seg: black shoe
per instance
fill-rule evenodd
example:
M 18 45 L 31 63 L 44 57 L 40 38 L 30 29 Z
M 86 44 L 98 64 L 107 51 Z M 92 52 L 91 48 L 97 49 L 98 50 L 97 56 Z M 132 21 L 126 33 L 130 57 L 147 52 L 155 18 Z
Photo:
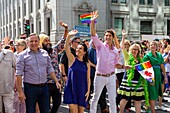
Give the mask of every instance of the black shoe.
M 162 102 L 168 102 L 168 100 L 162 99 Z

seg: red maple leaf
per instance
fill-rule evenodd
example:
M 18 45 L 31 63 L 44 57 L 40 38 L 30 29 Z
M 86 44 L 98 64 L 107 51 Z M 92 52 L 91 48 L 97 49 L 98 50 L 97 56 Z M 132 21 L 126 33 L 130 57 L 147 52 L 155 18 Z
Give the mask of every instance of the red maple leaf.
M 147 71 L 144 72 L 146 76 L 150 76 L 151 78 L 152 73 Z

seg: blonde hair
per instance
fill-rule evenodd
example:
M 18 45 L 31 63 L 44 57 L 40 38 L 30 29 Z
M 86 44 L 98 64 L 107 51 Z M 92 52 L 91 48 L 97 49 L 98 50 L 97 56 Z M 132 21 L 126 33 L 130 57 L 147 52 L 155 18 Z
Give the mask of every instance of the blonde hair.
M 25 50 L 27 48 L 27 44 L 25 40 L 24 39 L 20 39 L 16 41 L 17 43 L 25 47 Z
M 170 45 L 169 45 L 164 49 L 164 53 L 168 53 L 170 49 Z
M 131 53 L 131 52 L 133 48 L 133 47 L 137 46 L 138 48 L 138 52 L 137 56 L 141 57 L 139 56 L 141 56 L 141 48 L 139 44 L 134 43 L 134 44 L 131 45 L 129 49 L 129 53 Z
M 158 42 L 156 41 L 152 41 L 150 44 L 150 45 L 153 44 L 156 46 L 156 52 L 158 49 Z
M 127 43 L 130 47 L 131 45 L 131 44 L 129 40 L 125 39 L 124 43 L 126 44 Z

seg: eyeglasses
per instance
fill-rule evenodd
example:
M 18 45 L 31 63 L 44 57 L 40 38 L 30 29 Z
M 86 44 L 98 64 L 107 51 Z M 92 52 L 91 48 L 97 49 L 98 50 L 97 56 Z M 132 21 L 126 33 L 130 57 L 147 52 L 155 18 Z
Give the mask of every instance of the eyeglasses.
M 131 50 L 136 50 L 134 51 L 140 50 L 135 48 L 134 48 Z
M 80 42 L 74 41 L 76 43 L 80 44 Z

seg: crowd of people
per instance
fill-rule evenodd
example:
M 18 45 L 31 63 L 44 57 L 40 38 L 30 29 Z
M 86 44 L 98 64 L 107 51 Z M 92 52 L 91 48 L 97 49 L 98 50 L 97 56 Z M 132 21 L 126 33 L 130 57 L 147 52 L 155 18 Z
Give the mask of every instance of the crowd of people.
M 0 43 L 0 109 L 0 113 L 57 113 L 61 103 L 62 97 L 63 95 L 63 103 L 68 105 L 70 113 L 84 113 L 84 109 L 89 109 L 90 113 L 97 113 L 97 104 L 100 104 L 101 113 L 117 113 L 115 112 L 123 113 L 125 109 L 127 112 L 131 111 L 131 104 L 134 103 L 136 113 L 140 113 L 141 111 L 142 102 L 145 101 L 144 107 L 152 113 L 155 113 L 155 108 L 162 110 L 166 110 L 162 104 L 162 101 L 165 101 L 163 97 L 163 93 L 169 90 L 170 82 L 170 39 L 155 40 L 151 42 L 146 41 L 146 40 L 134 42 L 126 39 L 126 32 L 122 29 L 122 38 L 120 41 L 116 36 L 116 32 L 112 29 L 107 29 L 104 33 L 103 40 L 99 39 L 96 32 L 95 21 L 99 16 L 96 10 L 92 15 L 90 26 L 91 37 L 91 41 L 74 36 L 79 32 L 75 30 L 68 31 L 68 25 L 63 22 L 59 22 L 60 26 L 64 28 L 64 33 L 61 39 L 57 43 L 57 44 L 53 46 L 48 35 L 42 34 L 38 35 L 34 33 L 31 33 L 28 38 L 20 39 L 12 42 L 9 37 L 4 38 L 4 41 Z M 154 71 L 154 82 L 149 82 L 141 76 L 141 74 L 136 70 L 135 65 L 145 62 L 146 61 L 150 61 Z M 106 97 L 106 92 L 108 92 L 108 99 L 111 106 L 107 106 Z M 159 105 L 155 106 L 155 101 L 159 99 Z M 61 94 L 63 90 L 64 95 Z

